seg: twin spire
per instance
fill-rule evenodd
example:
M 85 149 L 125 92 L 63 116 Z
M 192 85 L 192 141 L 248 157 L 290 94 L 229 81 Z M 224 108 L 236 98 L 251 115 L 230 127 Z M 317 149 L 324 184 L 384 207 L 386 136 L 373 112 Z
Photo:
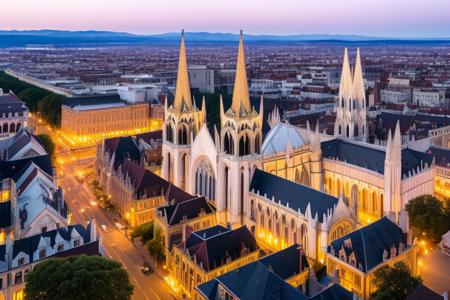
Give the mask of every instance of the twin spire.
M 184 39 L 184 30 L 182 30 L 181 42 L 180 49 L 178 71 L 177 76 L 177 80 L 175 93 L 174 108 L 179 111 L 183 109 L 183 108 L 190 109 L 192 105 L 192 100 L 190 91 L 190 87 L 188 73 L 185 44 Z
M 231 108 L 237 116 L 251 111 L 250 104 L 247 77 L 243 41 L 243 33 L 241 29 L 240 34 L 240 38 L 238 52 L 236 73 Z M 181 40 L 177 80 L 175 93 L 174 108 L 176 110 L 190 109 L 192 105 L 192 99 L 190 91 L 190 87 L 188 73 L 184 35 L 184 31 L 183 29 Z
M 234 112 L 239 115 L 246 112 L 250 112 L 250 104 L 248 86 L 246 68 L 244 51 L 243 42 L 243 33 L 241 29 L 240 34 L 240 38 L 238 52 L 236 72 L 233 94 L 231 107 Z
M 349 61 L 347 48 L 345 48 L 341 79 L 339 93 L 341 97 L 339 98 L 344 98 L 344 101 L 348 99 L 354 99 L 360 101 L 365 101 L 365 92 L 361 61 L 359 47 L 357 50 L 357 54 L 355 67 L 353 75 L 352 74 Z

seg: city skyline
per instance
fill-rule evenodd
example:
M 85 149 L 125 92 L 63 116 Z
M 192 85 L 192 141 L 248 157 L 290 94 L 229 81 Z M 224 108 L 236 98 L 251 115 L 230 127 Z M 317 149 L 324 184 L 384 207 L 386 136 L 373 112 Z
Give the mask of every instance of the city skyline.
M 187 3 L 177 0 L 169 0 L 163 4 L 130 0 L 126 7 L 117 1 L 93 0 L 69 1 L 62 6 L 54 0 L 46 0 L 38 2 L 24 0 L 20 1 L 6 0 L 0 6 L 3 11 L 8 12 L 2 16 L 2 30 L 34 30 L 43 29 L 66 30 L 100 30 L 147 34 L 177 32 L 182 28 L 190 32 L 218 32 L 235 33 L 242 29 L 248 34 L 272 34 L 279 35 L 302 34 L 350 34 L 380 37 L 407 38 L 430 38 L 449 37 L 450 20 L 449 16 L 450 2 L 442 0 L 432 0 L 427 2 L 414 3 L 404 0 L 392 2 L 385 0 L 364 2 L 349 0 L 342 1 L 338 4 L 328 0 L 322 0 L 306 3 L 290 0 L 282 0 L 275 6 L 265 6 L 253 0 L 241 3 L 237 0 L 208 2 L 203 0 Z

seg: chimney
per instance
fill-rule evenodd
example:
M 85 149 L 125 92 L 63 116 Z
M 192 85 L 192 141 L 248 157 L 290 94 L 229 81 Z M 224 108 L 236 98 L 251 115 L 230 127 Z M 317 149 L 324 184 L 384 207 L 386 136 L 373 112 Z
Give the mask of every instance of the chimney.
M 183 243 L 186 242 L 187 234 L 186 230 L 186 226 L 187 226 L 185 222 L 182 226 L 182 241 Z

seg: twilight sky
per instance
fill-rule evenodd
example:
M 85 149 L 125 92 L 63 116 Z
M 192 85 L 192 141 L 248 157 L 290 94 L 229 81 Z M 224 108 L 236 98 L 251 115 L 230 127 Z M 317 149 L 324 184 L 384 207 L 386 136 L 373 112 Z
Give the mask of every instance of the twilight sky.
M 341 34 L 355 34 L 394 37 L 450 37 L 450 0 L 125 0 L 0 0 L 0 29 L 53 29 L 76 30 L 100 30 L 123 31 L 141 34 L 178 31 L 182 28 L 188 31 L 229 32 L 237 33 L 242 28 L 249 34 L 283 34 L 306 33 Z

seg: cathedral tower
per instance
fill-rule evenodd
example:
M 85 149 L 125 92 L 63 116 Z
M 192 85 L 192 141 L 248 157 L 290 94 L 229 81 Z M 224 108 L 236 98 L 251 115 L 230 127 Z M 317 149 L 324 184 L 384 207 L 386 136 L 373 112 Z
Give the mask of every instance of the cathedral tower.
M 347 49 L 345 49 L 339 91 L 336 120 L 335 125 L 335 136 L 339 136 L 362 141 L 366 141 L 367 128 L 366 127 L 366 103 L 364 83 L 362 72 L 362 68 L 359 48 L 357 51 L 357 56 L 353 78 L 350 68 Z
M 187 190 L 187 182 L 186 178 L 189 171 L 189 159 L 191 148 L 191 144 L 205 121 L 206 114 L 204 100 L 201 111 L 197 107 L 195 101 L 191 96 L 188 73 L 184 37 L 184 31 L 182 31 L 177 78 L 174 102 L 169 107 L 167 97 L 165 102 L 163 136 L 163 148 L 162 146 L 163 161 L 162 174 L 163 178 L 172 182 L 179 187 Z
M 261 162 L 257 157 L 259 153 L 262 141 L 263 99 L 261 98 L 259 113 L 250 104 L 243 43 L 242 31 L 241 30 L 238 52 L 236 74 L 231 106 L 225 112 L 222 97 L 220 100 L 220 122 L 221 126 L 220 137 L 219 166 L 219 182 L 217 193 L 217 200 L 218 220 L 222 223 L 243 224 L 245 215 L 249 210 L 247 200 L 247 195 L 252 174 L 256 167 L 261 167 Z

